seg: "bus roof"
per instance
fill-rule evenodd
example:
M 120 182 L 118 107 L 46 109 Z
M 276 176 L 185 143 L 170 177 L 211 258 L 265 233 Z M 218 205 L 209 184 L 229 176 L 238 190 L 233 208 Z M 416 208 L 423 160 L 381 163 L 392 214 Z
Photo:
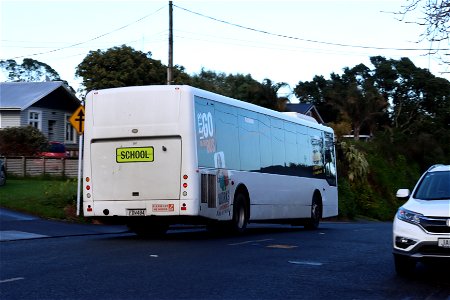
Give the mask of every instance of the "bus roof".
M 95 92 L 108 93 L 118 92 L 119 90 L 124 92 L 129 91 L 162 91 L 178 89 L 196 96 L 216 101 L 236 107 L 278 118 L 287 121 L 329 132 L 333 132 L 332 128 L 301 118 L 288 114 L 286 114 L 243 101 L 235 99 L 215 93 L 186 85 L 149 85 L 145 86 L 139 86 L 123 87 L 99 90 L 97 91 L 92 91 L 88 94 Z

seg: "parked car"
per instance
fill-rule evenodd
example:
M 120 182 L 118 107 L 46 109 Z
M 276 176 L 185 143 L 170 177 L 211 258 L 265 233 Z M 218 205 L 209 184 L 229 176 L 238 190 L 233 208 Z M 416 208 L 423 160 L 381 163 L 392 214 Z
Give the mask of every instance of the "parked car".
M 65 145 L 61 143 L 57 142 L 50 142 L 46 150 L 44 151 L 39 153 L 40 158 L 41 157 L 60 158 L 64 158 L 68 157 L 68 154 Z
M 412 192 L 407 189 L 398 189 L 396 196 L 399 198 L 407 199 L 407 202 L 399 208 L 394 220 L 393 227 L 393 251 L 395 266 L 397 273 L 401 275 L 406 275 L 413 271 L 418 261 L 423 261 L 444 259 L 450 262 L 450 165 L 434 165 L 427 170 L 421 177 Z
M 6 168 L 3 160 L 0 160 L 0 186 L 2 186 L 6 184 Z

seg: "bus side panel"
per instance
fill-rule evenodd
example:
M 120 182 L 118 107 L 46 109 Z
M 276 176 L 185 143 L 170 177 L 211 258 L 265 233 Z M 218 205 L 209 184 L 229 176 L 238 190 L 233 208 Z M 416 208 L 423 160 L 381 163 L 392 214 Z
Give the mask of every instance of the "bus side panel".
M 338 191 L 337 186 L 329 186 L 325 191 L 322 196 L 323 204 L 323 208 L 322 217 L 324 218 L 336 216 L 338 215 Z

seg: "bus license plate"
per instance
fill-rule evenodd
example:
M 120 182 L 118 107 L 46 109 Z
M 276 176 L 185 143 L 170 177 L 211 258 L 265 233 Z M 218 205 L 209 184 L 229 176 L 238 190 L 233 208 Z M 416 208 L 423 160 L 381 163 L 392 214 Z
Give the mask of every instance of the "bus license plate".
M 446 248 L 450 248 L 450 239 L 438 239 L 438 246 L 441 247 Z
M 130 216 L 145 216 L 146 214 L 146 209 L 128 209 L 127 211 L 127 215 Z
M 154 148 L 150 146 L 148 147 L 140 147 L 120 148 L 116 148 L 116 162 L 119 163 L 142 162 L 153 162 L 154 160 Z

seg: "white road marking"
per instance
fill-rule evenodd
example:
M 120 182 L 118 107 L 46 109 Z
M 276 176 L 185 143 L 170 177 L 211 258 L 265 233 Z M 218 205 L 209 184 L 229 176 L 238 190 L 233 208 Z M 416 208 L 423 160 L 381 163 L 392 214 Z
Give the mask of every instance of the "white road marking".
M 319 262 L 305 261 L 287 261 L 292 264 L 303 265 L 317 266 L 321 266 L 324 264 Z
M 272 239 L 264 239 L 262 240 L 258 240 L 248 241 L 236 243 L 228 244 L 228 245 L 232 246 L 239 245 L 243 245 L 247 244 L 256 243 L 264 242 L 274 240 Z
M 24 280 L 26 278 L 22 277 L 18 277 L 16 278 L 9 278 L 11 279 L 0 280 L 0 284 L 3 283 L 11 282 L 20 280 Z
M 281 244 L 278 244 L 274 245 L 270 245 L 266 247 L 268 248 L 285 249 L 291 249 L 296 248 L 299 246 L 291 245 Z

